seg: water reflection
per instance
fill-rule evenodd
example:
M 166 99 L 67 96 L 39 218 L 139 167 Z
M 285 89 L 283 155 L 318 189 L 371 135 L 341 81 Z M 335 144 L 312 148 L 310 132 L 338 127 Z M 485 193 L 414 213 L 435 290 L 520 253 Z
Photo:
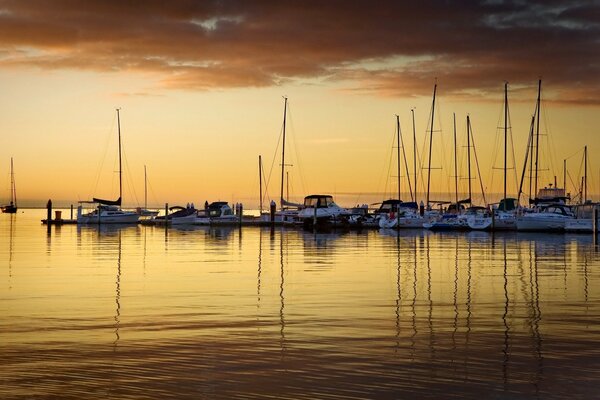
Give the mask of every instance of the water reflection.
M 0 312 L 0 348 L 2 354 L 0 398 L 62 397 L 125 398 L 155 397 L 192 398 L 514 398 L 594 398 L 600 362 L 595 350 L 600 344 L 600 261 L 591 238 L 585 236 L 407 232 L 387 231 L 310 233 L 284 229 L 169 229 L 167 250 L 164 229 L 151 227 L 91 228 L 68 226 L 53 231 L 49 244 L 39 221 L 28 223 L 26 213 L 9 229 L 8 218 L 0 229 L 0 259 L 7 268 Z

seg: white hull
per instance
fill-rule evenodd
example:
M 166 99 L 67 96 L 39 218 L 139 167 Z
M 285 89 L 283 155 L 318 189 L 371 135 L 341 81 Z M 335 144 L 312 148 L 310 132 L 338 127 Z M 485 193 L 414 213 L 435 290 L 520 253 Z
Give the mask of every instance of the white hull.
M 492 218 L 490 217 L 472 217 L 467 219 L 467 223 L 470 229 L 475 230 L 484 230 L 491 229 L 492 223 Z
M 99 219 L 97 215 L 84 215 L 78 216 L 77 221 L 78 224 L 134 224 L 138 223 L 139 219 L 139 215 L 135 213 L 124 212 L 123 214 L 107 215 L 100 215 Z
M 593 233 L 593 223 L 592 219 L 581 218 L 577 219 L 570 220 L 565 223 L 565 231 L 569 232 L 582 233 Z M 596 231 L 600 233 L 600 226 L 597 226 Z
M 516 222 L 518 231 L 564 231 L 566 221 L 573 218 L 560 216 L 551 216 L 530 214 L 517 217 Z

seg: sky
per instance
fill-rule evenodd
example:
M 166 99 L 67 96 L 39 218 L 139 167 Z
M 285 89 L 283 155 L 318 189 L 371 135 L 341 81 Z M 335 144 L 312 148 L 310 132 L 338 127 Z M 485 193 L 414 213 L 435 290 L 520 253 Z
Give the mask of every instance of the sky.
M 508 82 L 510 134 L 508 193 L 516 194 L 536 101 L 538 80 L 543 80 L 540 126 L 540 188 L 556 180 L 563 187 L 563 160 L 567 160 L 567 192 L 578 193 L 583 171 L 583 147 L 588 145 L 588 197 L 600 199 L 600 163 L 595 157 L 600 147 L 600 1 L 512 0 L 388 2 L 356 1 L 104 1 L 96 0 L 18 1 L 0 0 L 0 203 L 8 200 L 10 157 L 14 157 L 17 190 L 20 201 L 42 206 L 49 198 L 66 203 L 95 197 L 118 198 L 116 108 L 120 108 L 124 161 L 124 205 L 136 206 L 144 203 L 144 164 L 148 173 L 148 202 L 154 205 L 223 200 L 258 207 L 259 192 L 258 158 L 261 154 L 268 185 L 267 198 L 279 199 L 283 97 L 288 97 L 286 156 L 290 200 L 299 201 L 310 193 L 332 193 L 342 205 L 376 202 L 396 194 L 396 114 L 399 118 L 411 182 L 414 187 L 412 109 L 415 116 L 418 162 L 417 200 L 424 198 L 433 86 L 437 84 L 431 166 L 431 199 L 450 200 L 454 195 L 453 115 L 456 119 L 459 189 L 463 198 L 467 188 L 466 153 L 466 116 L 471 118 L 475 148 L 487 201 L 497 201 L 503 186 L 504 83 Z M 402 199 L 411 199 L 404 161 L 401 170 Z M 482 202 L 479 179 L 471 179 L 475 198 Z

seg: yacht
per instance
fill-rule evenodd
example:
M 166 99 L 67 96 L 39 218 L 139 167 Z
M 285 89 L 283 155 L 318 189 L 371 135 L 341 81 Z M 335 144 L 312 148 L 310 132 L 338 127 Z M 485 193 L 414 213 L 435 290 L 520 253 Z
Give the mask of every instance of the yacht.
M 195 219 L 194 223 L 197 225 L 207 225 L 230 224 L 238 222 L 239 218 L 235 214 L 227 202 L 221 201 L 210 203 L 204 211 L 200 211 Z
M 536 207 L 533 212 L 526 213 L 517 217 L 516 219 L 517 231 L 532 231 L 559 232 L 565 230 L 565 225 L 568 221 L 572 221 L 575 217 L 569 207 L 564 204 L 550 204 L 546 205 L 541 205 Z
M 311 228 L 315 226 L 315 222 L 319 226 L 334 225 L 347 224 L 351 213 L 345 209 L 341 208 L 333 201 L 333 197 L 330 195 L 310 195 L 305 197 L 304 202 L 303 209 L 299 211 L 298 216 L 302 221 L 304 228 Z
M 160 225 L 164 226 L 165 222 L 171 225 L 185 225 L 194 224 L 197 218 L 198 210 L 194 208 L 193 204 L 191 205 L 186 205 L 186 207 L 179 206 L 175 206 L 168 208 L 172 212 L 165 216 L 157 216 L 149 220 L 148 219 L 148 224 Z M 143 220 L 142 222 L 144 225 L 145 223 Z

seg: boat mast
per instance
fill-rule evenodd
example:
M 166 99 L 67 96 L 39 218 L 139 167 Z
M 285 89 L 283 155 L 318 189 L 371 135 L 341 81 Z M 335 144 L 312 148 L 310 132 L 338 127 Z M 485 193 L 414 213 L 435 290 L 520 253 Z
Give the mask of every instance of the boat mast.
M 262 159 L 260 154 L 258 159 L 259 173 L 259 198 L 260 214 L 262 214 L 263 208 L 263 202 L 262 183 Z
M 520 205 L 520 198 L 523 191 L 523 187 L 528 161 L 530 164 L 530 174 L 529 187 L 530 199 L 531 197 L 531 161 L 529 156 L 532 149 L 533 131 L 535 118 L 535 114 L 531 119 L 530 131 L 528 139 L 528 143 L 526 149 L 525 157 L 522 172 L 517 199 L 518 204 Z
M 414 108 L 412 108 L 411 111 L 412 116 L 413 134 L 413 156 L 414 178 L 414 200 L 416 203 L 417 199 L 417 151 L 416 136 L 415 117 Z
M 15 207 L 17 204 L 16 191 L 16 187 L 14 178 L 14 174 L 13 157 L 11 157 L 11 197 L 12 203 Z
M 507 136 L 508 126 L 507 128 L 508 120 L 508 96 L 507 92 L 508 82 L 505 82 L 504 89 L 505 94 L 504 99 L 504 173 L 503 200 L 504 198 L 503 205 L 503 211 L 506 211 L 507 183 Z
M 459 213 L 458 194 L 458 181 L 457 160 L 457 148 L 456 127 L 456 122 L 455 113 L 453 113 L 453 122 L 454 130 L 453 128 L 454 140 L 454 167 L 455 189 L 455 198 L 456 210 L 457 214 Z
M 433 127 L 434 123 L 435 103 L 436 91 L 437 87 L 437 83 L 435 83 L 434 88 L 432 105 L 431 120 L 429 148 L 428 168 L 427 191 L 426 200 L 427 206 L 429 206 L 430 194 L 430 186 L 431 164 L 432 147 Z
M 119 205 L 121 205 L 122 199 L 122 167 L 121 146 L 121 141 L 120 120 L 120 109 L 118 108 L 115 110 L 117 111 L 118 127 L 118 139 L 119 161 Z
M 284 105 L 283 128 L 283 135 L 282 152 L 281 175 L 281 185 L 280 196 L 281 208 L 283 211 L 283 205 L 284 199 L 283 195 L 284 187 L 284 181 L 285 159 L 285 146 L 286 126 L 287 100 L 287 97 L 284 97 Z
M 397 145 L 397 169 L 398 191 L 398 200 L 401 201 L 401 172 L 400 151 L 400 128 L 399 115 L 396 115 Z
M 539 151 L 539 136 L 540 114 L 540 108 L 541 86 L 541 78 L 538 83 L 538 88 L 537 107 L 536 105 L 537 113 L 536 134 L 535 157 L 535 171 L 534 188 L 534 192 L 537 197 L 538 190 L 538 173 Z
M 564 159 L 563 162 L 563 189 L 565 190 L 565 194 L 566 194 L 567 180 L 567 159 Z
M 476 150 L 476 146 L 475 144 L 471 126 L 470 121 L 470 117 L 468 120 L 468 124 L 469 130 L 471 134 L 470 138 L 471 140 L 473 151 L 474 156 L 477 169 L 478 178 L 479 178 L 480 185 L 482 196 L 484 203 L 486 206 L 488 205 L 486 197 L 482 178 Z
M 411 201 L 415 201 L 413 194 L 412 186 L 410 181 L 410 177 L 404 144 L 399 121 L 399 116 L 396 116 L 398 120 L 397 122 L 398 124 L 398 131 L 399 143 L 401 146 L 402 150 L 402 154 L 404 161 L 408 184 L 409 188 L 409 192 L 411 197 Z
M 144 184 L 145 182 L 144 189 L 144 209 L 147 210 L 147 178 L 146 165 L 144 165 Z
M 470 137 L 470 117 L 471 116 L 467 115 L 467 148 L 468 152 L 467 155 L 468 177 L 468 193 L 469 205 L 472 206 L 472 188 L 471 183 L 472 185 L 471 178 L 471 157 L 470 142 L 471 144 Z
M 587 144 L 583 149 L 583 160 L 584 158 L 583 165 L 583 184 L 584 182 L 583 189 L 583 201 L 584 205 L 587 200 Z

